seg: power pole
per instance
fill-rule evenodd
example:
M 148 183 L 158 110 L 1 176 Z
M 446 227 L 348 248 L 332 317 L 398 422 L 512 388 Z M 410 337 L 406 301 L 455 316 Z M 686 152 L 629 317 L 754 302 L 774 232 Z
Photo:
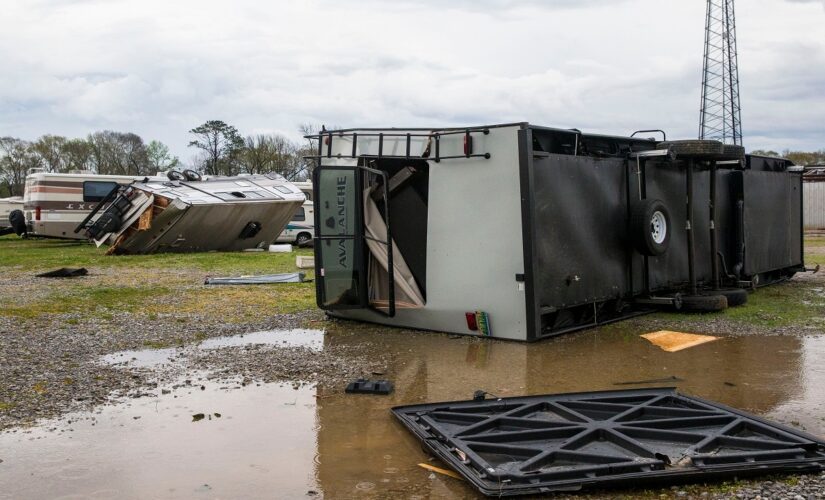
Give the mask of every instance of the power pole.
M 741 110 L 739 91 L 738 56 L 737 51 L 734 0 L 707 0 L 702 92 L 699 138 L 720 141 L 731 144 L 742 145 Z

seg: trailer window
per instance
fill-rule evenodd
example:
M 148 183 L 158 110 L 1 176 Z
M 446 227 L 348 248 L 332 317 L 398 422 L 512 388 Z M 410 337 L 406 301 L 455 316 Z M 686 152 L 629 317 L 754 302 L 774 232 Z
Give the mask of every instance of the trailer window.
M 303 207 L 299 207 L 296 211 L 292 219 L 294 221 L 304 221 L 306 220 L 305 211 Z
M 84 181 L 83 186 L 83 202 L 99 202 L 105 198 L 108 194 L 119 185 L 115 182 L 89 181 Z

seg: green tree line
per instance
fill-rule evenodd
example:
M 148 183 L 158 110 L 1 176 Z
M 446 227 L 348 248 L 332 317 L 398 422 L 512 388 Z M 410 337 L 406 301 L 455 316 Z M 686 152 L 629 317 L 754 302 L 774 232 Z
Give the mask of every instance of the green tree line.
M 26 173 L 33 169 L 42 169 L 49 172 L 64 173 L 75 171 L 90 171 L 97 174 L 143 176 L 173 169 L 189 169 L 212 175 L 237 175 L 243 173 L 255 174 L 277 172 L 292 180 L 305 180 L 312 169 L 303 158 L 312 151 L 309 143 L 293 141 L 281 134 L 257 134 L 244 137 L 232 126 L 216 119 L 189 130 L 192 137 L 189 147 L 196 153 L 186 166 L 161 141 L 153 140 L 146 142 L 138 134 L 106 130 L 95 132 L 84 138 L 71 138 L 55 135 L 45 135 L 32 142 L 12 137 L 0 137 L 0 197 L 22 195 Z M 300 131 L 306 134 L 316 130 L 312 125 L 301 125 Z
M 771 150 L 755 150 L 750 152 L 750 154 L 757 155 L 787 158 L 799 166 L 816 165 L 825 165 L 825 149 L 811 152 L 793 151 L 785 148 L 781 153 Z

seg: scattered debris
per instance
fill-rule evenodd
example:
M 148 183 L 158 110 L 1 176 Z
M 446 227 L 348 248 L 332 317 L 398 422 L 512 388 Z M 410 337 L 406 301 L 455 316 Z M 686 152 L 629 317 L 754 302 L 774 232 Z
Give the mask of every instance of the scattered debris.
M 418 466 L 429 471 L 448 476 L 456 479 L 463 480 L 463 478 L 457 473 L 453 471 L 437 467 L 429 464 L 423 463 L 419 463 Z
M 314 256 L 308 256 L 300 255 L 296 257 L 296 266 L 300 269 L 314 269 L 315 264 L 314 260 Z
M 344 392 L 351 393 L 376 394 L 385 395 L 390 394 L 394 388 L 392 382 L 385 380 L 372 381 L 367 379 L 360 378 L 352 383 L 349 383 Z
M 296 283 L 311 282 L 311 280 L 305 280 L 305 273 L 289 273 L 262 275 L 255 275 L 235 277 L 206 277 L 204 284 L 209 285 L 240 285 L 263 284 L 290 283 Z
M 36 277 L 53 278 L 67 278 L 84 276 L 88 275 L 88 270 L 85 268 L 68 268 L 64 267 L 56 270 L 43 273 L 36 275 Z
M 657 346 L 668 352 L 675 352 L 717 340 L 719 337 L 663 330 L 641 335 L 641 336 Z
M 288 253 L 292 252 L 293 248 L 291 244 L 271 244 L 268 248 L 268 252 L 279 253 Z
M 202 420 L 205 418 L 205 414 L 203 413 L 199 413 L 192 415 L 192 422 L 197 422 Z
M 825 470 L 825 441 L 813 436 L 713 402 L 680 394 L 673 389 L 660 388 L 519 397 L 491 400 L 420 404 L 393 408 L 392 412 L 423 444 L 426 449 L 457 472 L 484 494 L 493 496 L 544 495 L 554 491 L 576 491 L 588 487 L 623 484 L 636 486 L 645 481 L 703 481 L 709 477 L 738 476 L 745 474 L 786 472 L 805 473 Z

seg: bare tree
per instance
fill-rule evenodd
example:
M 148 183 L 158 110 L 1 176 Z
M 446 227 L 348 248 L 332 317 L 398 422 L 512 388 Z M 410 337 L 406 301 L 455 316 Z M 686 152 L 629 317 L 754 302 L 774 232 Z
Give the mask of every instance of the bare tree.
M 26 173 L 33 168 L 42 168 L 43 163 L 39 155 L 34 152 L 29 142 L 10 137 L 2 137 L 0 140 L 0 175 L 8 191 L 11 196 L 18 196 L 23 194 Z
M 92 168 L 91 162 L 92 156 L 92 145 L 84 139 L 70 139 L 63 144 L 61 148 L 61 154 L 63 158 L 63 163 L 67 171 L 76 170 L 88 170 Z
M 101 131 L 90 134 L 88 141 L 91 147 L 91 157 L 94 170 L 99 174 L 128 175 L 147 175 L 152 174 L 145 144 L 137 134 L 108 131 Z
M 288 179 L 294 179 L 301 169 L 300 159 L 296 157 L 301 146 L 279 134 L 260 134 L 255 136 L 248 136 L 245 140 L 245 145 L 241 161 L 241 167 L 244 172 L 253 174 L 274 172 L 282 175 Z
M 319 154 L 318 151 L 319 142 L 316 136 L 321 133 L 327 130 L 335 130 L 341 127 L 335 126 L 327 129 L 324 125 L 320 125 L 309 123 L 303 123 L 298 126 L 298 131 L 305 137 L 305 141 L 301 147 L 295 153 L 301 164 L 296 177 L 292 180 L 304 180 L 312 177 L 312 174 L 319 160 L 310 158 Z
M 67 170 L 63 153 L 63 148 L 68 140 L 65 137 L 52 135 L 43 135 L 31 145 L 33 152 L 39 155 L 42 160 L 44 168 L 51 172 L 63 172 Z

